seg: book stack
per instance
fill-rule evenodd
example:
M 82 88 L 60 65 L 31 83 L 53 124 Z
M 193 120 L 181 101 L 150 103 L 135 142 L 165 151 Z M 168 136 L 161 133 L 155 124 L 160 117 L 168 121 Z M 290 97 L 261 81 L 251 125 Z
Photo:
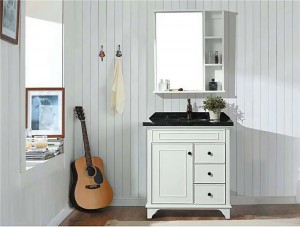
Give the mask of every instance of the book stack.
M 26 160 L 45 160 L 53 157 L 59 154 L 63 153 L 63 140 L 61 139 L 48 139 L 47 145 L 48 144 L 47 148 L 38 149 L 32 148 L 27 150 L 26 153 Z

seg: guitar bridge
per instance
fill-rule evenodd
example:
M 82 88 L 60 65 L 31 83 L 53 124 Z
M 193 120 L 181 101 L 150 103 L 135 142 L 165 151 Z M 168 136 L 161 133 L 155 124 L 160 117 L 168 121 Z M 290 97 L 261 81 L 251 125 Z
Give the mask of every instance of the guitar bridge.
M 100 188 L 100 185 L 98 184 L 96 185 L 87 185 L 85 186 L 87 190 L 88 189 L 95 189 Z

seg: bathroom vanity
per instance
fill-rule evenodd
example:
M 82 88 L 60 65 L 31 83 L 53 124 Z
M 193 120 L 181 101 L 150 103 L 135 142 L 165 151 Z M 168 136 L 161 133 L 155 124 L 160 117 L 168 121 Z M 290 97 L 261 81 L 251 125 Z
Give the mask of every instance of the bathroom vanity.
M 202 112 L 192 113 L 192 119 L 187 120 L 185 112 L 175 113 L 162 112 L 156 113 L 150 117 L 151 122 L 144 122 L 143 125 L 148 127 L 147 132 L 147 218 L 151 219 L 158 209 L 218 210 L 222 212 L 226 219 L 230 219 L 230 142 L 230 127 L 234 125 L 230 118 L 222 112 L 220 121 L 216 122 L 210 121 L 208 113 Z

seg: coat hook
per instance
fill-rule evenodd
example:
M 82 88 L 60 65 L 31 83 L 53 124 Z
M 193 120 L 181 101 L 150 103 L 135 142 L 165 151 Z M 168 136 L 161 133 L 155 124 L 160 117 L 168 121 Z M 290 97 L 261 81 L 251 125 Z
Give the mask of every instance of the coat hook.
M 101 50 L 99 54 L 99 56 L 101 59 L 102 62 L 103 60 L 103 59 L 105 56 L 105 52 L 103 50 L 103 45 L 101 45 Z
M 118 49 L 116 55 L 117 57 L 121 57 L 122 55 L 122 53 L 120 49 L 120 45 L 118 45 Z

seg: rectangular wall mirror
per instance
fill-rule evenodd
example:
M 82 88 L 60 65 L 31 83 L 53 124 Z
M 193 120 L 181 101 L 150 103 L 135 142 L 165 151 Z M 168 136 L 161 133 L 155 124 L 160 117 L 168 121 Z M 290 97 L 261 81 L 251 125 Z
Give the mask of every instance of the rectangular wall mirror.
M 166 79 L 170 80 L 170 88 L 175 89 L 181 88 L 186 91 L 199 91 L 204 90 L 204 74 L 203 39 L 203 12 L 156 12 L 156 40 L 155 44 L 156 56 L 156 85 L 155 91 L 161 91 L 159 84 L 162 79 L 165 83 Z

